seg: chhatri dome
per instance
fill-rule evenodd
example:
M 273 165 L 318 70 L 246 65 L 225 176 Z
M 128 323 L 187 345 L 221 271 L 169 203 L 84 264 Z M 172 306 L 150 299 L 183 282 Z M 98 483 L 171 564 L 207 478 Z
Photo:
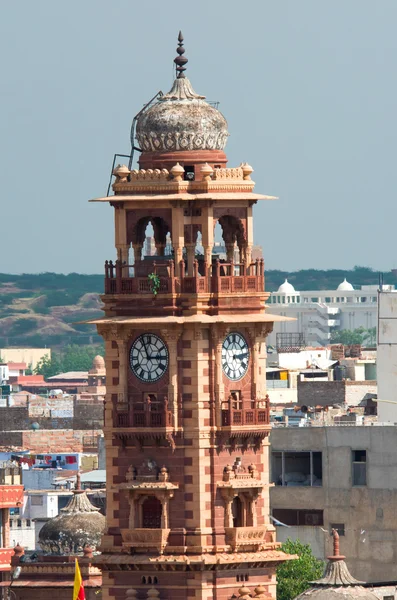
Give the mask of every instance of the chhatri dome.
M 292 284 L 289 283 L 287 279 L 285 279 L 284 283 L 279 286 L 278 291 L 280 293 L 290 294 L 295 293 L 295 289 Z
M 343 282 L 341 282 L 337 288 L 337 291 L 354 291 L 354 289 L 353 285 L 346 280 L 346 277 Z
M 84 490 L 81 489 L 81 482 L 80 475 L 78 472 L 77 477 L 76 487 L 71 498 L 65 508 L 62 508 L 59 515 L 47 521 L 39 533 L 39 544 L 44 552 L 58 555 L 82 553 L 87 546 L 91 547 L 94 551 L 99 545 L 102 534 L 105 529 L 105 518 L 99 511 L 100 509 L 92 505 Z
M 174 61 L 176 65 L 177 76 L 170 91 L 160 97 L 156 103 L 138 116 L 136 126 L 136 136 L 142 152 L 158 153 L 179 151 L 214 150 L 222 151 L 225 147 L 228 135 L 227 122 L 221 112 L 206 102 L 205 97 L 196 93 L 184 73 L 188 59 L 184 56 L 183 37 L 179 31 L 178 41 L 177 56 Z
M 333 555 L 328 557 L 328 560 L 323 577 L 316 581 L 312 582 L 312 587 L 297 596 L 295 600 L 376 600 L 377 596 L 367 588 L 363 587 L 364 583 L 355 579 L 350 573 L 344 559 L 346 558 L 339 553 L 339 535 L 336 530 L 333 530 Z

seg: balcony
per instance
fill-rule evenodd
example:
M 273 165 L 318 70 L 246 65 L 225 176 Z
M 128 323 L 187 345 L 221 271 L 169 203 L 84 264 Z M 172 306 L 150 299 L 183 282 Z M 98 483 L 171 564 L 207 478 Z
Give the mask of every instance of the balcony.
M 159 406 L 157 410 L 152 410 L 152 406 L 134 406 L 133 404 L 128 412 L 120 413 L 117 414 L 117 427 L 136 428 L 173 428 L 173 413 L 165 406 Z
M 221 426 L 224 427 L 259 426 L 268 425 L 270 424 L 270 402 L 267 395 L 264 401 L 258 401 L 250 402 L 251 406 L 250 408 L 246 408 L 242 405 L 241 407 L 235 408 L 233 406 L 229 408 L 223 408 L 221 412 Z M 251 407 L 253 403 L 255 406 Z
M 247 551 L 257 551 L 265 545 L 266 541 L 266 536 L 267 530 L 266 526 L 251 526 L 246 527 L 241 527 L 225 528 L 225 538 L 226 544 L 230 545 L 234 552 Z
M 180 262 L 180 276 L 175 276 L 175 266 L 173 260 L 147 261 L 141 261 L 135 265 L 124 265 L 119 261 L 114 262 L 110 261 L 105 261 L 105 295 L 126 294 L 153 295 L 153 284 L 147 275 L 152 274 L 158 275 L 159 287 L 156 294 L 196 294 L 200 293 L 215 294 L 248 293 L 264 293 L 264 267 L 263 258 L 248 266 L 244 263 L 222 263 L 218 261 L 209 268 L 204 264 L 194 260 L 193 272 L 190 276 L 185 273 L 185 261 Z
M 138 528 L 136 529 L 122 529 L 121 531 L 123 547 L 129 550 L 133 550 L 137 552 L 146 552 L 148 551 L 157 552 L 162 555 L 167 544 L 170 531 L 170 529 L 160 529 Z

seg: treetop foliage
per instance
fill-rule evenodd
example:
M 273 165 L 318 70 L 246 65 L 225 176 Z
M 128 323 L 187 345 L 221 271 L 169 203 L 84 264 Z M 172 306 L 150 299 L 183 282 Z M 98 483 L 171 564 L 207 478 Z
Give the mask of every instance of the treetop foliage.
M 284 562 L 277 569 L 277 600 L 292 600 L 311 586 L 311 582 L 321 578 L 324 570 L 324 562 L 316 558 L 313 554 L 310 545 L 304 544 L 298 540 L 287 539 L 282 545 L 281 550 L 288 554 L 298 555 L 298 559 Z

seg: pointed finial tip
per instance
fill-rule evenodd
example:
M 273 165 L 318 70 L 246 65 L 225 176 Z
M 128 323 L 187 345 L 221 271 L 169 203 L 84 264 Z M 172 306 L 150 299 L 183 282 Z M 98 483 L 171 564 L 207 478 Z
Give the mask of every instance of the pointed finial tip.
M 183 43 L 184 38 L 181 31 L 179 31 L 178 38 L 178 46 L 176 50 L 178 55 L 174 60 L 176 67 L 177 78 L 185 78 L 184 72 L 186 69 L 185 65 L 189 60 L 184 56 L 185 50 Z

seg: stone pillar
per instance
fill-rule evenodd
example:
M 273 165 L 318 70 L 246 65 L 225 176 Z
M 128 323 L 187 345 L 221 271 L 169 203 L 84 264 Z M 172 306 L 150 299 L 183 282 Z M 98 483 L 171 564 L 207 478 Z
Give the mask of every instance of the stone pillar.
M 195 258 L 195 252 L 196 244 L 188 244 L 190 245 L 186 245 L 187 257 L 187 273 L 189 277 L 193 277 L 194 273 L 193 266 Z
M 135 497 L 133 492 L 130 492 L 129 497 L 130 506 L 129 521 L 129 528 L 134 530 L 135 526 L 136 515 L 135 504 Z
M 226 243 L 226 250 L 227 262 L 230 263 L 234 263 L 234 247 L 235 247 L 234 243 L 230 242 L 228 243 Z M 230 273 L 231 276 L 234 273 Z
M 141 261 L 143 245 L 142 243 L 136 243 L 131 245 L 134 251 L 134 265 Z

